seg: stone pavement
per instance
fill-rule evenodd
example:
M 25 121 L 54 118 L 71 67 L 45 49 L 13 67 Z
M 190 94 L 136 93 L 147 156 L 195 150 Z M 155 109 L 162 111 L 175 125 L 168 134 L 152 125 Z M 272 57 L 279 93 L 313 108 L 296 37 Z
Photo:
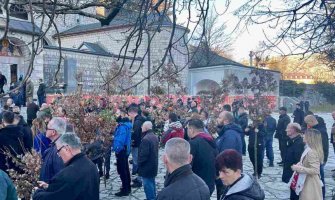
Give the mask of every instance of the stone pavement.
M 289 186 L 281 181 L 282 167 L 276 165 L 276 163 L 280 161 L 280 157 L 278 145 L 278 141 L 274 139 L 275 166 L 276 167 L 268 167 L 267 168 L 268 164 L 267 160 L 264 160 L 263 176 L 258 180 L 265 192 L 266 198 L 264 199 L 271 200 L 284 200 L 289 199 Z M 114 193 L 118 192 L 121 185 L 121 182 L 118 175 L 116 171 L 115 161 L 115 157 L 116 156 L 112 155 L 111 164 L 111 177 L 106 183 L 106 187 L 103 180 L 101 180 L 100 191 L 100 200 L 107 200 L 111 199 L 116 200 L 144 200 L 145 198 L 143 187 L 138 189 L 133 189 L 131 195 L 127 197 L 116 197 Z M 326 199 L 331 200 L 332 191 L 335 187 L 335 182 L 332 176 L 331 170 L 335 168 L 335 159 L 333 147 L 334 146 L 330 145 L 329 156 L 328 161 L 325 167 L 326 193 Z M 156 180 L 157 191 L 160 191 L 164 186 L 164 176 L 166 171 L 163 164 L 161 160 L 159 160 L 159 171 Z M 243 156 L 243 162 L 244 166 L 243 167 L 246 173 L 252 174 L 253 172 L 252 165 L 250 161 L 248 156 Z M 333 123 L 333 120 L 330 113 L 317 114 L 322 117 L 323 117 L 327 125 L 328 134 L 330 133 L 330 129 Z M 214 191 L 211 199 L 216 200 L 216 191 Z M 23 108 L 21 112 L 25 118 L 25 108 Z M 274 114 L 274 118 L 278 119 L 278 114 Z M 160 150 L 160 155 L 162 154 L 163 150 Z M 246 137 L 246 142 L 248 139 Z
M 265 191 L 266 199 L 271 200 L 283 200 L 289 199 L 289 188 L 287 184 L 281 182 L 282 168 L 278 166 L 272 167 L 267 167 L 268 163 L 265 159 L 264 161 L 265 168 L 264 166 L 263 174 L 259 181 L 262 187 Z M 130 199 L 135 200 L 144 200 L 145 198 L 143 187 L 138 189 L 133 189 L 131 195 L 127 197 L 116 197 L 114 193 L 118 192 L 121 184 L 120 180 L 116 171 L 116 167 L 113 163 L 115 162 L 115 158 L 116 157 L 112 156 L 111 171 L 111 179 L 107 180 L 106 188 L 102 179 L 100 189 L 101 190 L 100 197 L 101 200 L 106 200 L 110 199 L 117 200 L 126 200 Z M 335 182 L 332 176 L 331 169 L 335 169 L 335 160 L 334 151 L 332 145 L 330 145 L 330 149 L 329 158 L 325 169 L 327 200 L 331 198 L 333 188 L 335 188 Z M 163 164 L 161 160 L 159 162 L 159 173 L 156 179 L 157 190 L 159 191 L 163 188 L 164 184 L 164 176 L 166 171 Z M 252 165 L 247 155 L 243 157 L 244 168 L 245 172 L 251 174 L 253 174 Z M 327 124 L 328 129 L 329 131 L 333 121 L 329 112 L 328 114 L 320 114 L 320 116 L 324 118 Z M 275 163 L 280 161 L 280 157 L 278 145 L 278 142 L 275 138 L 274 143 Z M 214 191 L 211 199 L 216 199 L 216 192 Z M 278 114 L 274 116 L 278 119 Z M 160 154 L 164 151 L 161 149 Z

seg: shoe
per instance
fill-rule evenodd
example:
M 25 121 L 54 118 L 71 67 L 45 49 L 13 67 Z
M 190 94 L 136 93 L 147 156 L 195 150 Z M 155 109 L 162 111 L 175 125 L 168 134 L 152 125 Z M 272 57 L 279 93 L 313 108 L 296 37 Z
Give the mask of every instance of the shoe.
M 270 162 L 269 167 L 274 167 L 274 165 L 275 164 L 271 163 Z
M 134 183 L 130 186 L 134 188 L 138 188 L 142 187 L 142 184 L 138 182 L 132 182 Z
M 137 173 L 138 172 L 132 171 L 132 175 L 136 175 Z
M 129 196 L 129 195 L 131 192 L 131 190 L 127 191 L 121 189 L 119 192 L 115 193 L 115 196 L 121 197 L 124 196 Z
M 282 165 L 283 163 L 283 161 L 281 161 L 276 163 L 279 165 Z
M 335 172 L 335 169 L 330 170 L 333 172 Z
M 110 177 L 109 173 L 106 173 L 105 175 L 105 179 L 109 179 Z
M 132 164 L 133 164 L 133 160 L 129 160 L 129 163 Z

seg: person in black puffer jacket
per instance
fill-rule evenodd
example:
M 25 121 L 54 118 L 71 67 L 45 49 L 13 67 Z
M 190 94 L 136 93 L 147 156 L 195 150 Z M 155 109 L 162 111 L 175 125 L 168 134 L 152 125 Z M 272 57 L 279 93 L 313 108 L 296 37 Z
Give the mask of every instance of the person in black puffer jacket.
M 191 119 L 188 123 L 188 134 L 190 138 L 191 138 L 189 142 L 191 147 L 192 161 L 192 169 L 194 172 L 196 174 L 205 181 L 210 190 L 210 194 L 212 194 L 215 188 L 216 171 L 215 164 L 215 159 L 218 153 L 215 142 L 210 134 L 204 132 L 205 127 L 203 122 L 199 119 Z
M 189 143 L 185 140 L 181 138 L 172 138 L 166 143 L 165 148 L 165 153 L 163 156 L 163 160 L 166 166 L 168 173 L 165 180 L 164 187 L 159 193 L 156 200 L 210 200 L 210 195 L 209 190 L 206 184 L 200 177 L 193 173 L 192 168 L 190 164 L 192 158 L 190 154 L 190 147 Z
M 264 192 L 261 188 L 257 181 L 252 177 L 250 175 L 241 173 L 242 169 L 242 155 L 238 152 L 232 149 L 228 149 L 221 153 L 216 159 L 216 164 L 217 168 L 220 172 L 220 178 L 224 183 L 227 187 L 220 199 L 221 200 L 264 200 L 265 196 Z
M 266 134 L 264 126 L 262 122 L 258 120 L 254 120 L 253 123 L 246 128 L 246 135 L 249 136 L 249 142 L 248 147 L 249 157 L 253 165 L 254 169 L 254 176 L 256 173 L 256 169 L 258 177 L 261 177 L 263 166 L 264 144 L 264 138 Z M 256 163 L 256 158 L 257 160 L 257 166 Z
M 241 136 L 242 146 L 242 154 L 245 155 L 246 155 L 246 150 L 245 133 L 245 129 L 247 128 L 248 124 L 248 116 L 246 112 L 245 113 L 245 109 L 244 107 L 240 107 L 238 110 L 238 114 L 237 123 L 238 124 L 241 126 L 242 130 Z

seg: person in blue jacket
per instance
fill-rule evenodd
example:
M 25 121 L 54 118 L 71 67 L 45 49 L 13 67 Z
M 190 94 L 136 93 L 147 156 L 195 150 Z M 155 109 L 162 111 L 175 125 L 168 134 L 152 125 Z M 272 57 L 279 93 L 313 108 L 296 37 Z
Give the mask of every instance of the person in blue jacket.
M 120 177 L 122 184 L 121 190 L 114 195 L 118 196 L 127 196 L 131 193 L 131 188 L 130 184 L 131 182 L 131 178 L 129 168 L 128 158 L 131 151 L 131 136 L 132 124 L 129 119 L 126 115 L 125 112 L 121 111 L 122 112 L 121 114 L 117 119 L 118 124 L 115 130 L 114 136 L 113 147 L 113 151 L 115 151 L 116 158 L 117 164 L 117 171 L 120 176 Z

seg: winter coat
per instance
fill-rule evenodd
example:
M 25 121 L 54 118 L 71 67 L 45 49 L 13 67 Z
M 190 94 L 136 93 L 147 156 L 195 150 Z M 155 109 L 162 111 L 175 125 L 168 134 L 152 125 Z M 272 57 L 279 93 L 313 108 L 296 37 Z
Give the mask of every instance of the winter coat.
M 306 174 L 306 177 L 303 188 L 299 195 L 299 199 L 302 200 L 322 200 L 322 193 L 320 175 L 320 162 L 317 154 L 314 150 L 310 150 L 304 158 L 302 162 L 302 166 L 298 168 L 297 172 Z
M 239 116 L 237 120 L 237 123 L 241 126 L 243 133 L 246 128 L 247 128 L 248 124 L 248 117 L 247 113 L 243 113 L 240 115 Z
M 332 141 L 330 142 L 334 144 L 335 140 L 335 122 L 332 126 L 331 131 L 331 140 L 329 141 Z
M 266 135 L 269 136 L 273 137 L 275 130 L 276 132 L 277 123 L 275 119 L 270 115 L 269 115 L 265 117 L 264 124 Z
M 139 147 L 141 141 L 142 135 L 142 125 L 145 121 L 145 118 L 140 115 L 137 115 L 134 120 L 133 127 L 133 129 L 131 137 L 132 143 L 132 147 Z
M 0 170 L 0 199 L 3 200 L 18 200 L 16 189 L 13 183 L 6 173 L 4 171 Z
M 302 109 L 298 109 L 298 107 L 293 113 L 294 118 L 293 122 L 297 123 L 301 125 L 304 123 L 304 119 L 305 115 L 303 110 Z
M 84 146 L 85 152 L 87 156 L 90 160 L 94 161 L 103 157 L 104 153 L 103 145 L 103 141 L 101 140 L 96 140 L 92 143 L 88 144 Z
M 45 96 L 46 94 L 46 85 L 44 83 L 40 83 L 37 91 L 37 95 L 40 96 Z
M 157 176 L 158 170 L 158 160 L 159 142 L 158 137 L 154 134 L 152 130 L 149 130 L 146 132 L 142 134 L 145 134 L 143 138 L 142 139 L 139 149 L 138 162 L 138 172 L 139 176 L 147 178 L 153 178 Z
M 32 81 L 28 81 L 27 83 L 26 81 L 26 99 L 27 101 L 30 96 L 32 99 L 34 92 L 34 85 Z
M 249 175 L 247 174 L 242 174 L 242 177 L 233 184 L 234 185 L 229 186 L 221 197 L 220 200 L 264 200 L 265 196 L 264 192 L 257 181 Z
M 287 140 L 289 139 L 287 135 L 286 129 L 288 124 L 291 122 L 290 117 L 286 114 L 282 114 L 281 116 L 280 114 L 278 121 L 276 131 L 275 138 L 277 138 L 283 140 Z
M 189 142 L 190 144 L 192 157 L 193 157 L 191 165 L 192 165 L 192 171 L 197 175 L 204 180 L 208 187 L 211 194 L 214 190 L 215 186 L 216 173 L 215 160 L 218 153 L 216 146 L 216 145 L 213 139 L 209 134 L 205 133 L 199 133 L 196 137 L 192 138 Z
M 64 164 L 62 159 L 58 156 L 57 151 L 57 149 L 55 143 L 57 141 L 55 141 L 51 143 L 49 147 L 44 153 L 42 156 L 42 164 L 40 174 L 40 180 L 48 183 L 56 174 L 64 168 Z
M 37 113 L 39 110 L 39 106 L 37 105 L 33 102 L 34 103 L 29 103 L 27 106 L 27 120 L 33 120 L 37 118 Z
M 326 127 L 319 124 L 316 125 L 311 128 L 319 130 L 321 132 L 322 142 L 324 157 L 324 163 L 325 165 L 328 159 L 329 151 L 329 140 Z
M 1 74 L 0 77 L 0 86 L 2 86 L 6 84 L 7 84 L 7 80 L 5 76 Z
M 158 193 L 157 200 L 210 200 L 210 195 L 209 190 L 207 186 L 203 180 L 198 176 L 192 172 L 190 165 L 185 165 L 177 169 L 167 176 L 166 181 L 165 179 L 164 187 L 161 192 Z
M 162 138 L 162 144 L 164 144 L 170 139 L 175 137 L 184 138 L 184 129 L 182 125 L 178 120 L 177 122 L 173 122 L 169 124 L 169 127 L 167 131 L 163 133 Z
M 282 181 L 286 183 L 288 183 L 293 173 L 291 166 L 298 163 L 300 160 L 302 153 L 303 153 L 305 144 L 304 145 L 303 139 L 299 134 L 297 137 L 290 139 L 287 143 L 287 152 L 285 158 L 283 158 L 283 168 Z
M 249 136 L 249 142 L 248 147 L 250 148 L 254 148 L 255 144 L 257 144 L 257 146 L 264 146 L 264 139 L 266 134 L 265 129 L 263 124 L 258 124 L 257 129 L 258 129 L 258 133 L 255 132 L 255 127 L 249 126 L 249 131 L 246 131 L 246 135 Z M 257 134 L 257 138 L 256 136 Z
M 97 167 L 82 153 L 76 155 L 68 162 L 63 170 L 62 170 L 51 180 L 47 189 L 39 189 L 35 192 L 33 196 L 33 200 L 58 200 L 62 199 L 71 200 L 99 200 L 99 188 L 100 182 Z
M 219 153 L 222 152 L 227 149 L 234 149 L 242 154 L 242 145 L 241 136 L 240 136 L 243 132 L 240 126 L 233 123 L 227 125 L 225 125 L 219 133 L 219 136 L 216 142 Z
M 34 138 L 33 148 L 34 148 L 38 153 L 39 151 L 42 156 L 46 150 L 49 146 L 51 142 L 50 139 L 47 138 L 45 134 L 45 133 L 38 132 L 38 133 Z
M 24 135 L 23 136 L 23 141 L 25 149 L 29 151 L 33 148 L 33 134 L 31 129 L 25 121 L 24 122 L 23 116 L 20 115 L 20 120 L 18 124 L 16 125 L 21 128 L 21 132 L 22 131 Z
M 115 151 L 115 153 L 119 153 L 123 150 L 126 149 L 127 155 L 129 155 L 131 150 L 131 135 L 132 125 L 130 121 L 128 119 L 128 122 L 120 122 L 116 128 L 114 134 L 113 147 L 113 151 Z
M 7 126 L 1 129 L 0 130 L 0 168 L 1 170 L 6 171 L 9 169 L 19 170 L 18 169 L 11 159 L 8 160 L 8 164 L 9 166 L 6 165 L 6 156 L 1 152 L 9 150 L 11 154 L 15 157 L 18 155 L 22 155 L 24 154 L 24 150 L 22 145 L 24 134 L 19 126 L 11 125 L 7 125 Z

